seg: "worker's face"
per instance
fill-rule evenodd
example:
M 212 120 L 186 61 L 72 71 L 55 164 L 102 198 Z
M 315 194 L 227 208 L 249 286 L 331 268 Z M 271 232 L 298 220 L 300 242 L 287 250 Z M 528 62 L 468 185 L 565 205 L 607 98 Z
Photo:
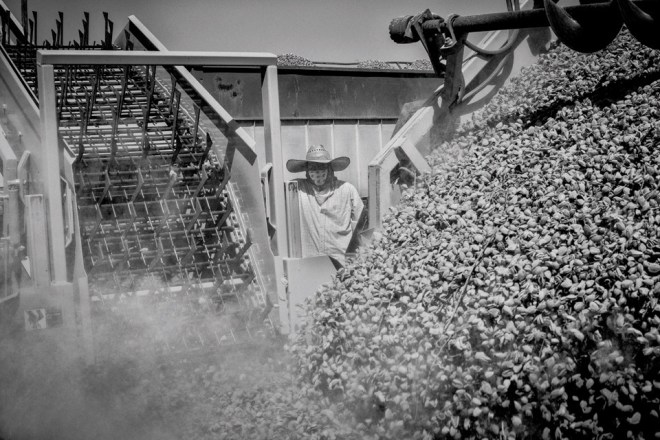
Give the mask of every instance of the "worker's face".
M 318 164 L 312 163 L 308 165 L 308 172 L 313 184 L 317 186 L 322 186 L 325 182 L 327 178 L 328 174 L 328 166 L 323 164 Z

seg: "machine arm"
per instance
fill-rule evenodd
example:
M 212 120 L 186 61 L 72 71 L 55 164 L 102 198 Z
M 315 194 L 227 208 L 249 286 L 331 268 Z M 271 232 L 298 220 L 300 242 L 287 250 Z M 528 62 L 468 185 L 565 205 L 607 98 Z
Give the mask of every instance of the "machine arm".
M 561 8 L 551 0 L 543 0 L 544 8 L 536 7 L 532 9 L 470 16 L 452 15 L 445 19 L 427 11 L 420 15 L 395 18 L 390 25 L 390 36 L 393 41 L 400 44 L 422 42 L 431 57 L 442 54 L 460 42 L 463 37 L 471 32 L 477 32 L 550 26 L 561 41 L 573 49 L 584 52 L 591 52 L 604 48 L 617 34 L 623 22 L 629 27 L 633 35 L 644 44 L 653 48 L 660 48 L 660 35 L 657 31 L 657 19 L 660 15 L 660 2 L 649 0 L 614 0 L 607 2 L 583 4 Z M 541 2 L 535 2 L 539 7 Z

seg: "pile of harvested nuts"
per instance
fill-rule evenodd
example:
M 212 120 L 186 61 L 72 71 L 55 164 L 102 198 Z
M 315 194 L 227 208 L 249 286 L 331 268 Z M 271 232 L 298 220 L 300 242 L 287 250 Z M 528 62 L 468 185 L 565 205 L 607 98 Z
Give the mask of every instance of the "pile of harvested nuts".
M 364 60 L 357 63 L 357 68 L 370 69 L 379 69 L 383 70 L 395 68 L 389 63 L 384 61 L 376 60 Z
M 384 221 L 383 229 L 349 266 L 309 302 L 307 327 L 292 348 L 301 378 L 354 411 L 358 431 L 376 438 L 658 438 L 660 434 L 660 153 L 660 81 L 655 80 L 660 54 L 642 47 L 625 32 L 603 53 L 579 56 L 560 45 L 505 89 L 462 135 L 442 145 L 429 157 L 435 172 L 423 177 Z M 604 88 L 627 91 L 602 95 Z
M 479 125 L 486 123 L 492 126 L 502 121 L 524 120 L 528 124 L 533 124 L 550 115 L 564 105 L 569 105 L 574 101 L 589 97 L 592 101 L 601 100 L 609 101 L 621 98 L 618 93 L 660 78 L 660 51 L 654 50 L 638 42 L 625 28 L 614 41 L 605 50 L 589 54 L 580 54 L 560 44 L 548 53 L 540 55 L 537 63 L 523 68 L 523 75 L 512 79 L 509 85 L 498 93 L 475 117 L 475 122 Z M 468 124 L 465 129 L 469 130 L 474 127 Z
M 290 53 L 279 55 L 277 57 L 277 66 L 309 67 L 314 67 L 315 63 L 312 61 L 301 56 Z

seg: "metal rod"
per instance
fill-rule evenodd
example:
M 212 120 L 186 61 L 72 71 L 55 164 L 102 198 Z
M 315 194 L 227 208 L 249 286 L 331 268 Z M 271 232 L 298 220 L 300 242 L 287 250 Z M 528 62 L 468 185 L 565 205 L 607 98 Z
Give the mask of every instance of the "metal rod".
M 191 196 L 192 197 L 196 198 L 206 183 L 209 177 L 207 172 L 205 168 L 203 166 L 200 173 L 201 180 Z
M 123 271 L 126 266 L 129 262 L 130 258 L 130 250 L 127 244 L 123 239 L 122 241 L 122 250 L 123 252 L 121 258 L 119 258 L 119 262 L 115 269 L 115 273 L 122 271 Z
M 252 241 L 250 235 L 248 234 L 246 238 L 245 242 L 238 251 L 236 255 L 232 258 L 237 266 L 243 256 L 251 246 L 252 245 Z
M 34 38 L 33 42 L 36 46 L 38 39 L 38 19 L 37 21 L 38 15 L 37 11 L 33 11 L 32 14 L 33 14 L 34 30 Z
M 172 132 L 170 144 L 172 149 L 175 151 L 172 157 L 171 163 L 174 164 L 175 163 L 180 150 L 180 146 L 181 142 L 178 135 L 178 118 L 180 106 L 180 98 L 181 94 L 179 90 L 174 90 L 174 93 L 172 93 L 173 101 L 170 105 L 171 112 L 173 113 L 172 118 Z
M 117 92 L 117 104 L 113 116 L 112 130 L 111 134 L 110 143 L 110 156 L 108 162 L 108 167 L 110 168 L 114 167 L 117 150 L 117 136 L 118 128 L 120 123 L 121 105 L 122 105 L 121 92 Z
M 104 41 L 103 45 L 105 49 L 110 49 L 112 46 L 113 23 L 109 18 L 108 12 L 103 12 L 104 22 Z
M 62 112 L 66 104 L 69 86 L 71 78 L 71 70 L 70 66 L 65 66 L 65 78 L 60 97 L 60 101 L 58 111 L 58 119 L 61 119 Z
M 180 136 L 176 136 L 175 141 L 175 145 L 173 148 L 173 152 L 171 161 L 171 165 L 175 163 L 182 148 L 183 144 Z
M 28 17 L 28 1 L 26 0 L 21 0 L 21 22 L 23 29 L 24 35 L 27 31 Z
M 200 203 L 198 198 L 194 196 L 194 200 L 191 204 L 193 211 L 193 217 L 190 219 L 186 228 L 186 232 L 189 233 L 192 229 L 199 218 L 203 210 Z
M 106 169 L 105 173 L 104 186 L 103 192 L 97 201 L 97 204 L 102 204 L 109 192 L 112 185 L 112 182 L 109 176 L 109 173 L 107 169 Z
M 219 217 L 214 224 L 215 227 L 222 227 L 229 217 L 230 215 L 233 211 L 233 207 L 230 206 L 229 205 L 223 214 L 222 217 Z
M 114 167 L 117 150 L 117 136 L 118 128 L 121 120 L 121 116 L 127 88 L 130 66 L 124 66 L 121 86 L 121 90 L 117 95 L 117 104 L 113 120 L 111 139 L 111 150 L 109 162 L 109 167 Z
M 143 152 L 148 152 L 149 148 L 147 134 L 148 123 L 151 110 L 154 90 L 155 82 L 156 66 L 153 67 L 153 78 L 150 82 L 150 66 L 146 66 L 145 79 L 145 85 L 147 97 L 146 107 L 145 105 L 143 120 L 142 125 L 142 146 Z
M 171 172 L 170 170 L 169 180 L 168 184 L 160 199 L 162 200 L 166 200 L 167 199 L 175 184 L 177 183 L 178 179 L 178 175 L 176 171 L 172 170 Z
M 452 21 L 453 28 L 456 33 L 485 32 L 489 31 L 550 26 L 544 9 L 535 9 L 467 16 L 458 16 Z M 580 21 L 586 20 L 595 21 L 601 20 L 610 13 L 609 2 L 571 6 L 564 8 L 575 20 Z M 632 3 L 651 13 L 660 11 L 660 2 L 649 0 L 637 0 Z M 444 20 L 435 19 L 425 21 L 422 25 L 423 31 L 437 31 Z
M 83 114 L 83 108 L 80 106 L 81 115 L 85 114 L 81 119 L 81 128 L 78 143 L 78 152 L 76 160 L 76 163 L 81 163 L 85 150 L 84 139 L 87 133 L 88 127 L 96 100 L 100 81 L 101 71 L 101 66 L 95 66 L 95 70 L 94 77 L 92 81 L 92 90 L 89 95 L 85 87 L 86 106 Z
M 205 161 L 206 161 L 212 145 L 213 143 L 212 139 L 209 133 L 207 131 L 206 136 L 206 147 L 199 161 L 198 166 L 201 169 L 204 165 Z
M 166 227 L 168 227 L 168 222 L 172 214 L 172 213 L 166 200 L 160 200 L 160 204 L 163 214 L 160 219 L 160 224 L 158 228 L 154 232 L 155 235 L 158 236 L 163 232 Z
M 93 79 L 92 80 L 92 89 L 91 93 L 90 100 L 87 105 L 87 110 L 85 128 L 86 129 L 90 122 L 91 118 L 97 98 L 101 80 L 103 72 L 103 66 L 95 66 Z
M 59 18 L 60 19 L 56 21 L 57 37 L 57 44 L 59 47 L 63 46 L 63 12 L 59 11 L 61 12 L 58 12 Z
M 132 228 L 134 224 L 137 214 L 134 203 L 132 201 L 127 204 L 129 212 L 129 221 L 123 231 L 121 235 L 121 236 L 122 242 L 128 233 Z
M 101 226 L 102 223 L 104 219 L 103 214 L 99 205 L 97 203 L 95 206 L 94 204 L 96 215 L 96 219 L 95 224 L 90 232 L 89 231 L 88 238 L 89 240 L 93 240 Z
M 229 168 L 226 163 L 223 165 L 222 174 L 222 178 L 221 182 L 217 185 L 217 191 L 219 192 L 223 191 L 230 179 L 230 173 L 231 175 Z
M 192 147 L 193 151 L 195 150 L 197 145 L 198 139 L 199 130 L 200 116 L 201 110 L 199 106 L 195 104 L 194 105 L 194 111 L 195 117 L 194 122 L 192 140 L 193 138 L 193 143 Z
M 156 239 L 157 251 L 156 255 L 152 260 L 148 266 L 148 269 L 151 270 L 159 264 L 162 264 L 162 258 L 164 254 L 164 248 L 162 243 L 162 239 L 160 237 Z
M 142 172 L 140 168 L 138 168 L 137 171 L 137 178 L 138 182 L 136 187 L 131 196 L 130 201 L 132 203 L 135 201 L 138 195 L 141 191 L 144 184 L 144 178 Z
M 172 111 L 172 109 L 174 102 L 174 93 L 177 89 L 177 80 L 174 74 L 170 73 L 171 88 L 170 97 L 170 111 Z
M 84 12 L 83 27 L 83 35 L 82 33 L 83 38 L 81 44 L 81 46 L 88 46 L 89 42 L 89 12 Z
M 193 241 L 190 246 L 189 250 L 186 254 L 179 262 L 180 265 L 185 265 L 189 264 L 189 262 L 193 261 L 193 257 L 196 252 L 198 248 L 196 244 Z

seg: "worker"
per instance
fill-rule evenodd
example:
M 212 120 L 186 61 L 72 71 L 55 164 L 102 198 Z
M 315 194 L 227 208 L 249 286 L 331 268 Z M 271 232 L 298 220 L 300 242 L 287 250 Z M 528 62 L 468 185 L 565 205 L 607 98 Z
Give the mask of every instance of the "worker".
M 350 158 L 342 156 L 332 159 L 330 153 L 321 145 L 312 145 L 308 150 L 305 159 L 291 159 L 286 162 L 287 169 L 293 173 L 306 172 L 306 178 L 295 179 L 298 183 L 301 220 L 301 234 L 302 256 L 307 257 L 322 255 L 329 255 L 334 265 L 338 268 L 344 265 L 346 251 L 352 239 L 355 227 L 362 213 L 364 205 L 356 188 L 350 183 L 337 179 L 333 173 L 346 169 L 350 163 Z

